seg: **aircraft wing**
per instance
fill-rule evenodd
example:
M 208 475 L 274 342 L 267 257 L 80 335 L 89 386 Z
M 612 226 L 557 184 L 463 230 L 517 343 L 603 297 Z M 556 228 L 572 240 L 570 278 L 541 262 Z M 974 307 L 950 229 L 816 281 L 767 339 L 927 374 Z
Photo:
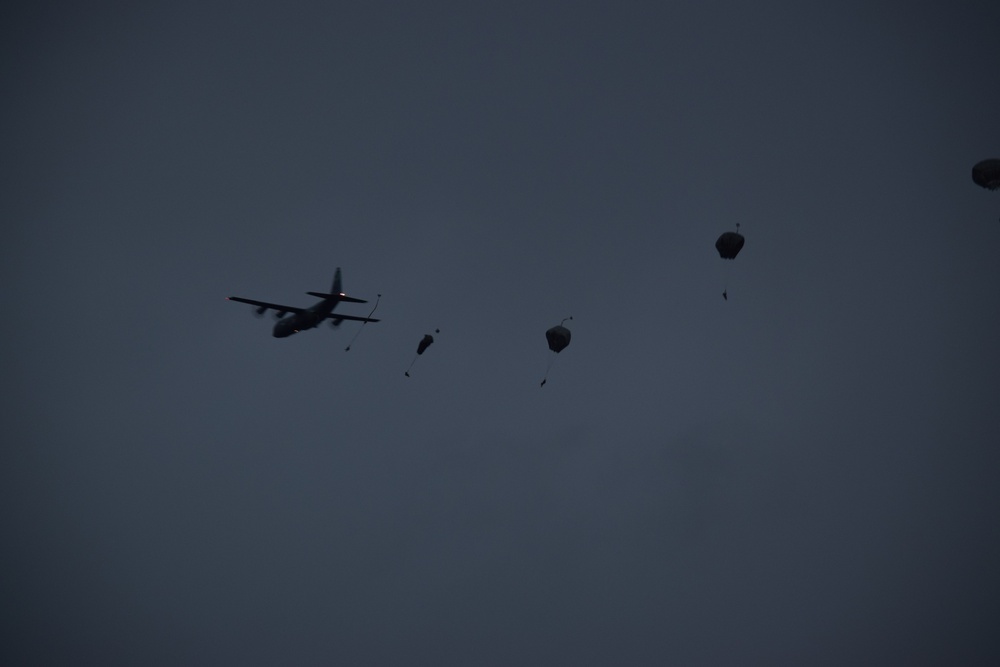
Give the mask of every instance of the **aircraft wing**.
M 227 300 L 235 301 L 252 305 L 260 308 L 269 309 L 289 313 L 297 313 L 301 312 L 305 309 L 260 301 L 232 296 L 227 298 Z
M 380 320 L 375 318 L 371 318 L 354 316 L 335 313 L 326 314 L 326 318 L 334 320 L 347 320 L 367 322 L 379 322 Z

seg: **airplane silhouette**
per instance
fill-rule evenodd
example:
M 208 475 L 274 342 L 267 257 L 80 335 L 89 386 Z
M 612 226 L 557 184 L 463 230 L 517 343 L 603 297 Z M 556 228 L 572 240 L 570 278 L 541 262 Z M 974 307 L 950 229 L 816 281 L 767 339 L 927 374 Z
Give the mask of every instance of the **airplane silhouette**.
M 368 301 L 348 296 L 342 292 L 341 270 L 338 266 L 335 273 L 331 293 L 307 292 L 311 296 L 321 297 L 321 301 L 307 308 L 301 308 L 231 296 L 226 299 L 256 306 L 255 311 L 258 315 L 263 315 L 268 309 L 276 311 L 277 322 L 273 329 L 273 337 L 283 338 L 308 329 L 314 328 L 327 319 L 331 320 L 332 326 L 337 326 L 344 320 L 368 322 L 378 322 L 378 319 L 332 313 L 339 302 L 364 303 Z M 289 313 L 293 314 L 289 317 L 283 317 Z

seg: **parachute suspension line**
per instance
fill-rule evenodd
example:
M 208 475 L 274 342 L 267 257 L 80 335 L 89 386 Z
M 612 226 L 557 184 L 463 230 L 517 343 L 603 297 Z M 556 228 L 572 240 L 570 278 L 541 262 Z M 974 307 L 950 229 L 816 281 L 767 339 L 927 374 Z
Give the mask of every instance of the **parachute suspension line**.
M 573 320 L 573 318 L 574 317 L 570 316 L 566 318 L 565 318 L 560 322 L 560 326 L 561 326 L 568 320 Z
M 549 357 L 546 368 L 545 374 L 539 386 L 543 388 L 547 381 L 547 376 L 549 373 L 555 358 L 555 354 L 550 352 Z
M 351 349 L 351 345 L 353 344 L 363 328 L 369 322 L 365 321 L 358 330 L 345 349 L 345 351 L 349 351 Z M 377 299 L 375 304 L 370 312 L 367 317 L 370 318 L 377 308 L 380 300 L 381 294 L 377 294 Z
M 410 370 L 414 364 L 416 360 L 418 355 L 416 354 L 415 354 L 411 363 L 408 367 L 404 374 L 406 377 L 410 377 Z
M 724 290 L 722 294 L 724 300 L 728 301 L 728 284 L 732 271 L 731 262 L 727 262 L 727 266 L 725 271 L 724 282 Z M 739 234 L 740 224 L 742 223 L 736 222 L 736 233 Z

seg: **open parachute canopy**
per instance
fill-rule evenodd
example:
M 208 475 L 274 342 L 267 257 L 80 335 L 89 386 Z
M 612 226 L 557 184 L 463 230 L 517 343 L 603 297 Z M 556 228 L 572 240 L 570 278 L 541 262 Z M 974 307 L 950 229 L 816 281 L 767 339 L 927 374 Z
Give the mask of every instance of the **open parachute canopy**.
M 724 232 L 717 240 L 715 246 L 722 259 L 735 259 L 744 245 L 745 240 L 743 236 L 738 232 Z
M 572 320 L 571 316 L 562 320 L 560 324 L 552 327 L 545 332 L 547 343 L 550 350 L 557 354 L 563 350 L 570 344 L 571 336 L 570 330 L 563 326 L 566 320 Z M 554 356 L 550 355 L 550 360 L 545 375 L 540 385 L 543 388 L 547 381 L 547 376 L 551 367 Z
M 546 331 L 546 337 L 549 349 L 554 352 L 559 353 L 569 345 L 571 338 L 571 332 L 565 327 L 560 324 L 551 328 Z
M 991 190 L 995 190 L 1000 189 L 1000 159 L 987 159 L 979 162 L 972 168 L 972 178 L 974 182 L 984 188 Z
M 724 232 L 716 241 L 715 246 L 721 258 L 729 260 L 735 259 L 744 245 L 745 241 L 744 237 L 739 233 L 740 224 L 737 223 L 735 232 Z M 726 285 L 722 293 L 724 300 L 728 300 L 728 285 Z

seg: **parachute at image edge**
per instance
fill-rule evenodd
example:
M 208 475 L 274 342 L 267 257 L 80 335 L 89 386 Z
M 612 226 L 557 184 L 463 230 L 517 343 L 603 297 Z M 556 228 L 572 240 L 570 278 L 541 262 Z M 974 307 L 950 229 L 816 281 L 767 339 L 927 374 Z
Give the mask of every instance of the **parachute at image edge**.
M 554 326 L 547 330 L 545 334 L 548 346 L 551 351 L 557 354 L 566 348 L 570 344 L 571 336 L 570 330 L 563 325 L 568 320 L 573 320 L 572 315 L 562 320 L 559 325 Z M 550 356 L 550 358 L 545 375 L 540 385 L 543 388 L 547 381 L 547 376 L 552 364 L 554 357 Z
M 978 185 L 986 189 L 992 190 L 996 190 L 1000 189 L 1000 159 L 987 159 L 979 162 L 972 168 L 972 180 Z

